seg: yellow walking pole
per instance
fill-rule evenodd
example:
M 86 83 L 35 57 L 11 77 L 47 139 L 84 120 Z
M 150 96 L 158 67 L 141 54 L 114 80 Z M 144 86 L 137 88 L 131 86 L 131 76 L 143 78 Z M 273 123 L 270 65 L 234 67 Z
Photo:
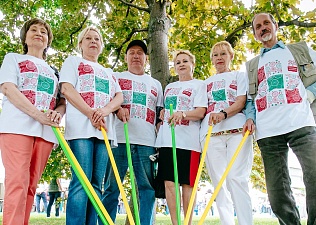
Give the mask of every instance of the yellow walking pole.
M 208 132 L 206 138 L 206 139 L 203 150 L 199 166 L 195 181 L 193 189 L 191 195 L 187 211 L 184 221 L 184 225 L 186 225 L 189 223 L 191 212 L 192 210 L 195 197 L 197 191 L 198 183 L 199 182 L 203 167 L 209 143 L 210 137 L 212 132 L 213 126 L 209 126 Z
M 59 128 L 53 127 L 52 128 L 52 129 L 62 148 L 75 173 L 89 198 L 95 209 L 103 223 L 107 225 L 107 224 L 114 225 L 114 224 L 112 220 L 94 189 L 91 184 L 83 170 L 72 151 L 69 146 L 64 137 L 60 131 Z
M 135 225 L 135 224 L 128 202 L 126 195 L 124 191 L 123 186 L 121 182 L 119 174 L 114 158 L 109 142 L 106 132 L 102 126 L 101 129 L 108 152 L 109 158 L 111 162 L 114 173 L 122 198 L 126 211 L 129 221 L 131 225 Z
M 211 207 L 214 201 L 217 196 L 218 192 L 219 192 L 221 187 L 229 172 L 239 153 L 245 141 L 249 135 L 249 130 L 247 130 L 247 131 L 242 139 L 233 156 L 229 164 L 219 182 L 208 204 L 205 209 L 203 214 L 199 222 L 198 221 L 198 225 L 202 225 L 207 215 L 207 214 Z

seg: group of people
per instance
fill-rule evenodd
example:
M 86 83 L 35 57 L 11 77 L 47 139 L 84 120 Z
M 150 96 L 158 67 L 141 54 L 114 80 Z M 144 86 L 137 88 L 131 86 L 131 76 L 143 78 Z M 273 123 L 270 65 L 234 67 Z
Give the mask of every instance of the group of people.
M 210 143 L 207 150 L 206 166 L 215 187 L 217 185 L 235 150 L 245 132 L 255 133 L 263 158 L 268 194 L 272 209 L 280 224 L 293 225 L 300 224 L 300 219 L 291 190 L 287 160 L 288 146 L 292 148 L 302 166 L 307 197 L 308 225 L 316 224 L 316 195 L 313 190 L 316 180 L 316 138 L 315 123 L 310 106 L 316 95 L 316 70 L 314 65 L 316 52 L 307 47 L 305 42 L 287 45 L 277 39 L 278 25 L 271 14 L 259 13 L 254 16 L 252 23 L 255 38 L 264 45 L 260 55 L 247 63 L 247 72 L 231 71 L 230 65 L 235 53 L 227 41 L 218 42 L 212 47 L 210 57 L 217 72 L 205 81 L 194 79 L 195 56 L 187 50 L 179 50 L 174 54 L 173 63 L 180 80 L 167 85 L 163 94 L 160 82 L 146 74 L 147 46 L 142 40 L 131 40 L 126 49 L 127 72 L 115 73 L 97 62 L 104 45 L 100 31 L 93 27 L 85 27 L 78 36 L 78 50 L 82 56 L 69 56 L 64 62 L 59 74 L 45 62 L 46 54 L 53 37 L 50 26 L 42 19 L 32 19 L 26 22 L 20 31 L 24 54 L 7 53 L 0 70 L 0 88 L 4 96 L 2 112 L 0 118 L 0 147 L 5 170 L 5 188 L 3 225 L 28 224 L 37 182 L 40 178 L 52 148 L 57 141 L 50 126 L 58 127 L 62 117 L 66 115 L 65 137 L 78 161 L 113 221 L 116 219 L 119 191 L 100 129 L 105 129 L 113 147 L 113 154 L 122 182 L 128 169 L 124 123 L 128 123 L 131 153 L 139 195 L 140 221 L 142 225 L 152 225 L 155 194 L 153 186 L 154 168 L 149 156 L 159 151 L 158 172 L 157 179 L 164 180 L 167 203 L 173 224 L 177 224 L 175 180 L 173 171 L 172 138 L 170 126 L 174 126 L 176 143 L 178 175 L 184 212 L 186 215 L 200 160 L 201 151 L 209 126 L 213 126 Z M 240 224 L 253 225 L 251 200 L 249 194 L 248 184 L 252 163 L 252 136 L 249 136 L 242 148 L 216 199 L 222 225 L 234 225 L 234 207 Z M 66 225 L 97 224 L 98 216 L 73 170 L 67 205 Z M 190 215 L 189 225 L 192 220 L 192 211 Z M 171 103 L 174 110 L 171 114 Z
M 55 217 L 60 217 L 59 214 L 61 204 L 62 206 L 62 201 L 66 201 L 62 197 L 62 193 L 63 189 L 60 182 L 60 179 L 56 178 L 52 178 L 48 187 L 47 189 L 44 185 L 45 184 L 39 184 L 36 190 L 36 210 L 38 213 L 45 212 L 48 219 L 49 218 L 51 217 L 51 210 L 54 203 L 55 203 Z M 41 199 L 43 202 L 44 210 L 41 209 Z

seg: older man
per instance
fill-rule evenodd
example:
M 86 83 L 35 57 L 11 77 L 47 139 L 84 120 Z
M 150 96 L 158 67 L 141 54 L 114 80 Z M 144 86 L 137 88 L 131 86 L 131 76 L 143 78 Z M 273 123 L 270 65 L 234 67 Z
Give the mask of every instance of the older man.
M 113 148 L 113 154 L 117 165 L 121 180 L 123 180 L 128 168 L 126 149 L 126 140 L 124 134 L 124 123 L 128 123 L 133 165 L 134 170 L 139 193 L 140 204 L 140 223 L 143 225 L 148 225 L 152 224 L 152 217 L 155 198 L 155 192 L 153 188 L 153 165 L 149 158 L 150 155 L 155 153 L 154 147 L 156 136 L 156 119 L 159 114 L 159 108 L 163 106 L 163 94 L 160 82 L 145 73 L 145 66 L 147 59 L 147 46 L 142 40 L 134 40 L 129 43 L 126 51 L 125 60 L 127 63 L 128 71 L 116 74 L 118 81 L 123 93 L 124 99 L 122 106 L 117 112 L 118 119 L 116 125 L 116 130 L 118 142 L 118 148 Z M 118 203 L 119 191 L 112 169 L 108 171 L 105 178 L 105 192 L 103 198 L 103 203 L 111 217 L 115 221 Z
M 316 71 L 314 63 L 316 59 L 316 52 L 307 47 L 305 42 L 286 45 L 277 39 L 277 34 L 278 25 L 272 15 L 267 13 L 261 13 L 254 16 L 252 23 L 253 30 L 255 38 L 263 44 L 260 55 L 246 63 L 249 80 L 249 93 L 252 98 L 248 103 L 246 109 L 248 119 L 244 127 L 244 132 L 247 128 L 251 133 L 255 130 L 254 121 L 256 125 L 256 138 L 260 149 L 264 164 L 266 183 L 269 199 L 272 209 L 280 224 L 289 225 L 295 225 L 300 224 L 300 216 L 291 189 L 291 182 L 288 167 L 288 151 L 289 146 L 297 157 L 302 167 L 306 192 L 306 201 L 308 216 L 308 225 L 316 225 L 316 194 L 315 190 L 316 182 L 316 137 L 315 124 L 310 104 L 315 98 L 315 91 Z

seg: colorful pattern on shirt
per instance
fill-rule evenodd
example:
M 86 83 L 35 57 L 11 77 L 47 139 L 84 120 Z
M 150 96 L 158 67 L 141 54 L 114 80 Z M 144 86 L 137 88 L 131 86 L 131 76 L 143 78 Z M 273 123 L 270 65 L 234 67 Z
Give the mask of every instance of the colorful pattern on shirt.
M 88 105 L 92 108 L 99 108 L 103 107 L 112 100 L 113 96 L 109 93 L 115 93 L 115 78 L 113 74 L 109 74 L 103 69 L 97 67 L 93 67 L 89 64 L 85 64 L 81 62 L 78 67 L 78 71 L 79 79 L 78 77 L 79 87 L 79 92 L 81 96 Z
M 36 64 L 32 61 L 26 60 L 19 63 L 18 64 L 20 72 L 19 80 L 19 89 L 24 96 L 35 106 L 40 110 L 54 109 L 56 105 L 56 99 L 58 88 L 57 83 L 57 79 L 55 76 L 54 72 L 51 71 L 50 68 L 46 67 L 41 64 Z
M 191 88 L 187 88 L 183 90 L 183 88 L 182 87 L 179 87 L 175 88 L 170 88 L 166 89 L 164 99 L 165 97 L 165 109 L 166 109 L 164 117 L 169 119 L 170 115 L 170 107 L 171 103 L 173 107 L 173 110 L 178 111 L 187 111 L 192 110 L 191 106 L 193 101 L 194 95 L 192 95 L 194 90 Z M 189 126 L 189 120 L 181 120 L 181 125 Z
M 213 81 L 208 84 L 207 85 L 207 91 L 208 103 L 207 114 L 211 112 L 219 112 L 219 111 L 227 108 L 231 105 L 236 101 L 237 91 L 237 81 L 236 79 L 232 80 L 227 80 L 223 79 L 218 81 Z M 231 83 L 226 83 L 229 82 Z
M 130 113 L 130 118 L 142 119 L 151 124 L 154 125 L 156 116 L 156 109 L 158 94 L 158 90 L 156 87 L 151 85 L 149 91 L 147 86 L 144 82 L 139 82 L 128 79 L 119 78 L 118 81 L 122 91 L 124 99 L 122 106 L 123 107 L 128 109 Z
M 301 103 L 302 101 L 302 97 L 299 91 L 298 87 L 300 78 L 297 72 L 298 71 L 296 63 L 294 60 L 289 60 L 288 59 L 286 69 L 287 67 L 287 71 L 282 71 L 282 65 L 279 60 L 275 60 L 267 63 L 258 69 L 258 95 L 255 101 L 258 112 L 262 112 L 268 108 L 286 104 Z

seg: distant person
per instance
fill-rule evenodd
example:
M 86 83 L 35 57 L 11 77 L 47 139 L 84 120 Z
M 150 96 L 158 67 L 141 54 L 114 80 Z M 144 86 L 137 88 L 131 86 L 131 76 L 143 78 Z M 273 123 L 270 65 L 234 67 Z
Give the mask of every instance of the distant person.
M 314 117 L 310 105 L 315 100 L 316 88 L 316 70 L 315 66 L 316 60 L 316 52 L 306 46 L 305 41 L 286 45 L 277 38 L 278 23 L 270 13 L 259 13 L 253 16 L 252 25 L 254 37 L 263 44 L 260 54 L 246 63 L 249 81 L 249 99 L 246 109 L 248 119 L 244 126 L 244 130 L 255 131 L 257 142 L 260 149 L 264 165 L 266 183 L 268 196 L 271 207 L 280 224 L 293 225 L 301 224 L 299 212 L 292 192 L 290 175 L 288 165 L 288 152 L 290 147 L 297 157 L 302 169 L 306 193 L 306 205 L 308 214 L 307 225 L 316 225 L 316 219 L 316 134 Z
M 32 209 L 37 185 L 45 167 L 48 159 L 53 147 L 54 143 L 58 143 L 51 126 L 58 127 L 65 112 L 65 99 L 60 97 L 59 93 L 58 76 L 58 72 L 49 66 L 46 61 L 46 53 L 53 40 L 53 35 L 50 26 L 44 21 L 38 18 L 34 18 L 25 22 L 20 32 L 20 37 L 23 48 L 23 54 L 9 53 L 4 58 L 0 71 L 0 90 L 3 95 L 2 110 L 0 117 L 0 146 L 5 172 L 5 187 L 3 221 L 3 225 L 27 225 L 29 222 L 30 213 Z
M 40 184 L 36 190 L 36 209 L 38 213 L 46 212 L 44 213 L 46 213 L 48 205 L 47 202 L 47 194 L 46 190 L 47 191 L 45 187 L 43 186 L 45 185 Z M 41 199 L 43 203 L 43 209 L 42 211 L 41 204 Z
M 49 218 L 51 213 L 51 209 L 54 202 L 55 202 L 55 217 L 59 217 L 59 213 L 60 205 L 62 199 L 61 198 L 62 188 L 60 183 L 60 179 L 56 178 L 52 178 L 50 183 L 49 186 L 48 190 L 49 198 L 49 203 L 47 209 L 47 217 Z

